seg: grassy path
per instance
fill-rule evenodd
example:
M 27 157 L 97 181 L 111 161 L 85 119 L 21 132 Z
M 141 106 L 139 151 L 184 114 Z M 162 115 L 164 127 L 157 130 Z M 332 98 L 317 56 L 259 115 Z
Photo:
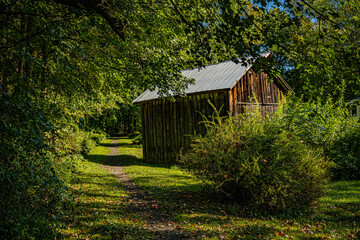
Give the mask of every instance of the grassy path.
M 120 138 L 117 146 L 119 150 L 117 156 L 107 157 L 112 140 L 108 140 L 95 150 L 81 166 L 78 179 L 72 186 L 78 196 L 73 214 L 67 219 L 66 228 L 62 230 L 63 238 L 74 239 L 156 239 L 160 236 L 165 237 L 171 235 L 162 235 L 155 231 L 149 224 L 150 219 L 145 215 L 152 215 L 148 210 L 141 211 L 141 203 L 125 185 L 120 184 L 116 177 L 110 174 L 107 169 L 101 169 L 101 163 L 105 166 L 126 166 L 124 170 L 138 187 L 142 188 L 143 197 L 166 215 L 166 222 L 170 224 L 172 229 L 180 233 L 179 238 L 200 239 L 360 239 L 360 181 L 334 182 L 330 183 L 328 194 L 321 199 L 315 208 L 297 215 L 285 216 L 274 216 L 262 217 L 245 211 L 235 204 L 219 199 L 210 191 L 203 190 L 203 184 L 176 167 L 146 164 L 141 161 L 141 148 L 131 145 L 130 139 Z M 134 204 L 139 206 L 136 211 Z
M 88 160 L 84 161 L 79 167 L 78 177 L 72 184 L 72 188 L 76 197 L 75 200 L 75 205 L 63 224 L 67 226 L 60 230 L 61 238 L 68 239 L 148 239 L 148 234 L 142 230 L 143 221 L 135 215 L 127 210 L 129 203 L 129 195 L 123 188 L 122 184 L 111 174 L 107 170 L 100 167 L 102 162 L 107 160 L 107 156 L 110 152 L 109 146 L 113 140 L 109 139 L 105 141 L 88 156 Z
M 129 194 L 129 202 L 128 211 L 136 214 L 136 216 L 145 221 L 143 229 L 148 231 L 150 235 L 156 239 L 186 239 L 188 235 L 186 232 L 180 231 L 176 228 L 175 224 L 171 221 L 169 213 L 161 210 L 158 206 L 158 202 L 153 199 L 149 199 L 145 193 L 131 180 L 125 171 L 126 165 L 129 165 L 130 155 L 126 155 L 133 150 L 139 150 L 138 148 L 128 149 L 131 146 L 129 140 L 114 137 L 110 147 L 110 152 L 106 160 L 102 162 L 101 168 L 106 169 L 117 178 L 119 182 L 123 185 L 124 190 Z M 135 152 L 134 155 L 141 155 Z

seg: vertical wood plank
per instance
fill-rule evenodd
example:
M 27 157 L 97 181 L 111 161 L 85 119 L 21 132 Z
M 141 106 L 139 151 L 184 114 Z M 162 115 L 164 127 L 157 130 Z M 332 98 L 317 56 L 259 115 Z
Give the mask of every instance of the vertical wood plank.
M 232 95 L 232 91 L 230 88 L 229 93 L 229 110 L 231 117 L 233 114 L 233 104 Z
M 156 124 L 156 143 L 155 147 L 156 157 L 156 163 L 158 163 L 162 161 L 161 156 L 162 158 L 163 153 L 162 144 L 162 129 L 161 112 L 160 110 L 161 108 L 160 100 L 157 100 L 156 103 L 156 112 L 155 110 L 156 121 L 155 126 Z
M 175 161 L 175 156 L 174 158 L 175 150 L 175 132 L 173 127 L 175 119 L 174 118 L 174 110 L 175 112 L 173 105 L 174 107 L 173 102 L 169 102 L 169 118 L 168 122 L 170 130 L 170 138 L 169 136 L 170 142 L 170 150 L 169 148 L 170 154 L 170 161 L 173 162 Z
M 184 125 L 183 121 L 184 117 L 184 113 L 183 109 L 184 103 L 184 98 L 181 98 L 181 102 L 179 104 L 179 119 L 180 121 L 178 126 L 179 128 L 179 144 L 180 142 L 179 146 L 181 150 L 183 146 L 184 139 L 183 135 L 184 133 L 183 128 L 184 130 Z
M 262 72 L 261 78 L 259 80 L 259 89 L 258 93 L 259 97 L 259 103 L 263 104 L 265 100 L 264 96 L 263 83 L 265 79 L 263 75 L 263 74 Z
M 151 154 L 151 160 L 152 162 L 156 162 L 156 129 L 157 131 L 156 124 L 156 105 L 156 101 L 153 101 L 151 105 L 151 118 L 152 124 L 151 122 L 152 127 L 151 136 L 151 147 L 152 145 Z
M 146 116 L 145 111 L 146 104 L 142 104 L 141 107 L 141 123 L 142 125 L 141 132 L 143 140 L 142 146 L 143 145 L 142 149 L 143 153 L 143 160 L 146 161 L 146 139 L 145 139 L 147 135 L 146 135 L 145 131 L 146 133 L 146 127 L 147 127 L 145 123 Z
M 151 139 L 149 139 L 151 142 L 151 161 L 154 162 L 156 161 L 156 155 L 155 157 L 156 151 L 156 120 L 155 122 L 156 114 L 156 101 L 153 101 L 151 104 L 150 118 L 151 120 Z
M 172 161 L 172 146 L 173 142 L 172 138 L 173 136 L 170 124 L 171 122 L 171 102 L 169 101 L 167 101 L 166 125 L 167 130 L 166 135 L 167 133 L 167 148 L 166 150 L 168 154 L 167 159 L 167 161 L 168 163 Z
M 145 139 L 146 139 L 146 150 L 147 152 L 146 157 L 146 161 L 149 162 L 151 161 L 151 150 L 152 152 L 151 145 L 151 126 L 152 128 L 151 121 L 151 113 L 150 115 L 151 107 L 151 103 L 146 103 L 146 117 L 145 122 L 146 128 L 146 132 L 145 134 L 147 135 Z

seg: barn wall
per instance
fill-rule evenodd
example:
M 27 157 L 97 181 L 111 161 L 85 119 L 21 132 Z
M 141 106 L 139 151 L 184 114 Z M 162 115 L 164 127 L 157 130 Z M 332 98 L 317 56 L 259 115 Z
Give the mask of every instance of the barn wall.
M 233 116 L 244 112 L 245 107 L 249 108 L 250 110 L 256 106 L 254 96 L 255 96 L 261 108 L 261 113 L 263 116 L 269 113 L 274 112 L 277 107 L 278 100 L 280 99 L 282 95 L 281 86 L 276 81 L 270 82 L 268 75 L 263 72 L 257 73 L 250 69 L 236 84 L 229 92 L 229 111 Z
M 218 110 L 222 105 L 222 115 L 228 114 L 229 104 L 229 99 L 228 92 L 211 92 L 203 94 L 193 95 L 183 98 L 178 97 L 174 103 L 167 100 L 160 99 L 141 104 L 143 140 L 143 151 L 144 161 L 155 163 L 163 163 L 174 162 L 181 149 L 189 146 L 190 142 L 190 136 L 196 132 L 201 134 L 205 133 L 205 128 L 203 124 L 199 124 L 203 119 L 201 113 L 207 117 L 212 115 L 214 112 L 208 102 L 208 98 Z

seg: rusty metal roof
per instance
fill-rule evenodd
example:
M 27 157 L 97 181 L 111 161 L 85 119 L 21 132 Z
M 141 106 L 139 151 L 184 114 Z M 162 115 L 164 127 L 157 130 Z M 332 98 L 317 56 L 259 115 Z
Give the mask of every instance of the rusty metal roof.
M 190 94 L 213 91 L 224 90 L 230 90 L 243 75 L 250 69 L 252 65 L 244 66 L 241 63 L 237 64 L 232 61 L 227 61 L 219 63 L 206 66 L 201 69 L 195 69 L 185 70 L 181 71 L 182 75 L 188 78 L 192 78 L 195 80 L 195 84 L 190 86 L 185 90 L 185 94 Z M 157 90 L 151 91 L 147 90 L 132 102 L 134 103 L 139 103 L 159 98 Z M 267 58 L 271 53 L 267 53 L 262 55 Z

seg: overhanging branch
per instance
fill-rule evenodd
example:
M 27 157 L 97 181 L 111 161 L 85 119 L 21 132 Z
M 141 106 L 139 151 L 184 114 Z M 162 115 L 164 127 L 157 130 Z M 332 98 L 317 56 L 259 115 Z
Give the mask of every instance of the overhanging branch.
M 114 11 L 118 6 L 115 6 L 115 4 L 111 3 L 107 0 L 53 0 L 60 4 L 87 11 L 92 11 L 94 12 L 106 20 L 109 25 L 117 35 L 121 37 L 125 42 L 125 36 L 126 28 L 130 25 L 126 20 L 122 20 L 115 16 Z

